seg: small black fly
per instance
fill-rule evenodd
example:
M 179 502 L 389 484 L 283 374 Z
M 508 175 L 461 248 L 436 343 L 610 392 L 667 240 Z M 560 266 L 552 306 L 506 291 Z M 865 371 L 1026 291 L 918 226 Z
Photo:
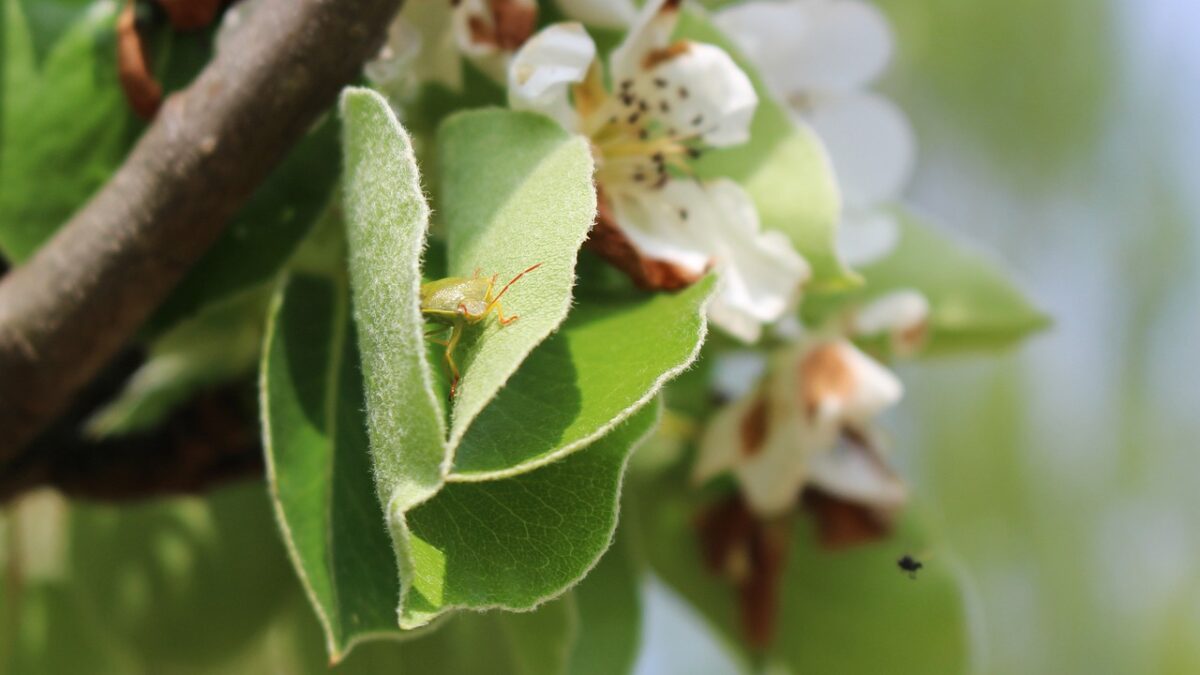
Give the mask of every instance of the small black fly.
M 909 554 L 906 554 L 897 561 L 898 568 L 907 573 L 910 579 L 915 579 L 918 571 L 923 568 L 924 564 Z

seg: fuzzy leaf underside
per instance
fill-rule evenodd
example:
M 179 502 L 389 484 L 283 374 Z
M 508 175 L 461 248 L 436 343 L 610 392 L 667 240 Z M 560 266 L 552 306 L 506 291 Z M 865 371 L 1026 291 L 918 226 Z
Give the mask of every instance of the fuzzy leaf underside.
M 571 135 L 545 116 L 499 109 L 485 109 L 459 113 L 444 121 L 438 133 L 438 163 L 441 174 L 439 211 L 446 228 L 450 276 L 497 275 L 497 293 L 510 278 L 537 263 L 540 267 L 518 281 L 504 297 L 501 306 L 506 316 L 520 316 L 518 321 L 502 328 L 494 319 L 473 328 L 457 352 L 462 377 L 451 415 L 450 443 L 454 446 L 532 350 L 563 322 L 570 307 L 577 253 L 594 221 L 597 207 L 591 153 L 584 139 Z
M 441 402 L 434 390 L 432 370 L 425 357 L 424 321 L 420 311 L 419 290 L 421 285 L 420 258 L 424 247 L 429 215 L 411 142 L 382 96 L 366 89 L 348 89 L 341 98 L 345 160 L 344 195 L 351 289 L 365 384 L 367 419 L 378 495 L 392 509 L 403 511 L 434 494 L 440 486 L 447 452 Z
M 454 608 L 484 609 L 492 606 L 525 610 L 555 597 L 580 579 L 607 547 L 615 527 L 621 479 L 629 453 L 658 417 L 657 403 L 647 406 L 608 434 L 562 460 L 508 479 L 474 483 L 450 483 L 414 510 L 387 518 L 373 491 L 359 362 L 344 282 L 323 276 L 295 275 L 282 288 L 274 304 L 263 361 L 262 400 L 270 481 L 277 515 L 294 563 L 322 622 L 331 654 L 337 658 L 359 641 L 401 634 L 396 615 L 402 582 L 407 590 L 401 609 L 401 626 L 413 629 Z M 402 552 L 399 565 L 392 545 Z

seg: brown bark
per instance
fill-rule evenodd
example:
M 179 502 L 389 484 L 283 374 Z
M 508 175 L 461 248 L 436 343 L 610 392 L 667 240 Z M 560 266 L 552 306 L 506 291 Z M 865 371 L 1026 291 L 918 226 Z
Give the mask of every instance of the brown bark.
M 400 0 L 261 0 L 229 42 L 188 88 L 169 97 L 120 170 L 29 262 L 11 271 L 0 283 L 0 462 L 10 459 L 71 401 L 72 397 L 110 359 L 214 241 L 230 218 L 321 113 L 330 107 L 341 87 L 356 78 L 364 61 L 376 53 Z

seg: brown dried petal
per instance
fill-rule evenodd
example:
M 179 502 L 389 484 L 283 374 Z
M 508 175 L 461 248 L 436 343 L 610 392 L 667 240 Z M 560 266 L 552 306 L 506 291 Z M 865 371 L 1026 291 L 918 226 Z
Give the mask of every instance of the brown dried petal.
M 642 67 L 646 70 L 651 70 L 664 63 L 685 54 L 690 50 L 691 46 L 689 42 L 681 40 L 673 43 L 666 47 L 649 51 L 643 58 L 642 63 Z
M 503 50 L 514 51 L 523 45 L 535 31 L 538 14 L 537 4 L 526 0 L 489 0 L 489 5 L 493 16 L 495 29 L 494 34 L 496 44 Z
M 135 113 L 143 119 L 150 119 L 154 116 L 162 101 L 162 88 L 151 71 L 146 43 L 137 29 L 135 10 L 132 2 L 127 2 L 119 15 L 116 28 L 118 76 L 127 101 Z
M 848 398 L 856 387 L 855 374 L 838 343 L 826 343 L 813 348 L 805 355 L 800 364 L 798 376 L 800 380 L 804 411 L 810 418 L 814 416 L 823 401 L 833 398 Z
M 777 621 L 782 574 L 786 564 L 791 531 L 790 518 L 765 522 L 752 514 L 741 495 L 735 495 L 703 511 L 696 520 L 702 555 L 710 571 L 722 576 L 737 588 L 741 621 L 746 640 L 754 648 L 763 649 L 771 643 Z
M 754 457 L 762 451 L 766 439 L 769 419 L 768 403 L 765 396 L 760 395 L 748 410 L 740 425 L 741 444 L 741 455 L 746 458 Z
M 818 540 L 823 547 L 829 550 L 840 550 L 877 541 L 886 537 L 892 532 L 892 519 L 891 514 L 859 504 L 840 499 L 817 488 L 809 487 L 804 491 L 803 498 L 804 507 L 813 514 L 816 521 Z
M 635 285 L 644 290 L 657 290 L 676 291 L 695 283 L 702 275 L 693 273 L 672 263 L 643 256 L 622 232 L 614 219 L 603 193 L 598 191 L 598 211 L 595 225 L 591 231 L 585 245 L 631 278 Z

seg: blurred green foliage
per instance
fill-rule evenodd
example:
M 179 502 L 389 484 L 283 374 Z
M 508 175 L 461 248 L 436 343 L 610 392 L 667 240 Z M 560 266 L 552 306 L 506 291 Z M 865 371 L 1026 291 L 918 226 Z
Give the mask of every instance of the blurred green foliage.
M 1012 179 L 1032 185 L 1042 184 L 1092 147 L 1102 127 L 1117 65 L 1114 48 L 1114 20 L 1108 4 L 1092 0 L 878 0 L 897 30 L 897 60 L 891 72 L 891 89 L 913 116 L 922 144 L 952 142 L 945 134 L 947 121 L 980 143 L 990 159 L 1008 165 Z

